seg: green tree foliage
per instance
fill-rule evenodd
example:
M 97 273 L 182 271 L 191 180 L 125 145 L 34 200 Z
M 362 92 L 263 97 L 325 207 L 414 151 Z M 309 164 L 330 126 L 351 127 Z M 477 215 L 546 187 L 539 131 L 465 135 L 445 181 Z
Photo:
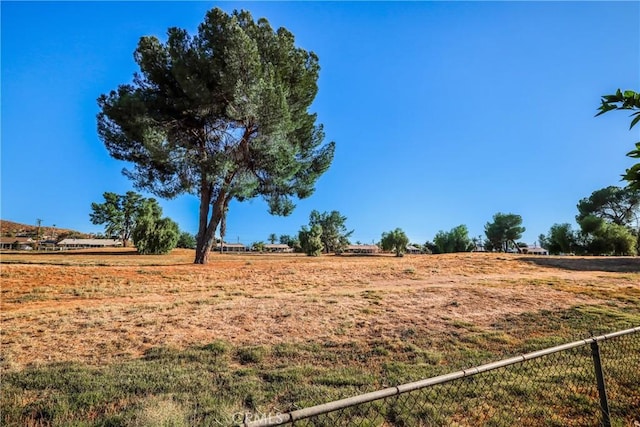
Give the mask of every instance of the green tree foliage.
M 135 168 L 124 172 L 137 186 L 161 197 L 171 198 L 183 193 L 195 194 L 200 200 L 199 223 L 195 263 L 206 263 L 215 239 L 215 232 L 232 199 L 244 200 L 259 196 L 264 197 L 272 214 L 287 215 L 294 209 L 292 197 L 305 198 L 312 194 L 316 180 L 331 164 L 335 146 L 333 142 L 323 145 L 324 133 L 321 125 L 316 125 L 316 115 L 308 111 L 316 95 L 319 71 L 318 58 L 315 54 L 295 46 L 293 34 L 284 28 L 274 31 L 266 19 L 254 20 L 248 11 L 235 11 L 230 15 L 216 7 L 208 12 L 194 36 L 179 28 L 169 28 L 166 43 L 151 35 L 140 38 L 134 57 L 141 71 L 134 75 L 133 82 L 99 97 L 98 132 L 110 154 L 117 159 L 131 162 Z
M 315 210 L 310 213 L 309 227 L 312 228 L 316 225 L 320 226 L 322 231 L 321 238 L 323 246 L 323 251 L 326 253 L 334 252 L 340 254 L 349 243 L 349 238 L 354 231 L 347 231 L 345 224 L 347 217 L 341 215 L 338 211 L 326 212 L 321 213 Z
M 635 255 L 637 238 L 631 232 L 628 227 L 613 223 L 594 216 L 588 216 L 580 223 L 582 231 L 581 233 L 582 245 L 584 252 L 595 255 Z
M 526 229 L 522 226 L 522 219 L 520 215 L 512 214 L 496 213 L 493 217 L 493 222 L 488 222 L 485 226 L 485 234 L 489 244 L 484 246 L 486 246 L 506 252 L 509 248 L 509 245 L 519 250 L 515 241 L 521 238 L 522 234 Z
M 268 240 L 270 243 L 271 244 L 275 244 L 275 243 L 278 239 L 277 235 L 275 233 L 271 233 L 268 238 Z
M 631 115 L 632 119 L 630 126 L 631 130 L 640 120 L 640 93 L 629 90 L 622 92 L 619 88 L 614 95 L 606 95 L 601 98 L 601 106 L 598 108 L 599 112 L 595 115 L 598 116 L 612 110 L 629 110 L 633 111 Z M 627 169 L 622 178 L 628 182 L 629 187 L 635 190 L 640 190 L 640 162 Z M 636 159 L 640 159 L 640 141 L 635 143 L 635 149 L 626 154 L 628 156 Z
M 438 253 L 444 253 L 467 252 L 471 251 L 475 246 L 469 237 L 468 230 L 465 225 L 460 225 L 447 232 L 443 231 L 439 231 L 434 238 L 434 243 Z
M 180 232 L 176 246 L 176 247 L 180 248 L 191 249 L 195 249 L 196 245 L 196 239 L 194 235 L 190 233 L 186 232 Z
M 596 234 L 596 240 L 602 240 L 603 253 L 615 255 L 636 255 L 636 241 L 637 237 L 632 234 L 629 228 L 613 223 L 606 223 L 602 229 Z
M 279 236 L 279 243 L 281 244 L 285 244 L 291 247 L 293 247 L 293 243 L 298 240 L 297 239 L 297 238 L 290 235 L 284 235 L 284 234 Z
M 265 249 L 265 243 L 262 241 L 256 241 L 258 242 L 254 242 L 251 246 L 252 250 L 262 253 Z
M 155 255 L 168 253 L 176 246 L 179 236 L 179 229 L 177 223 L 168 218 L 161 218 L 162 214 L 162 210 L 155 199 L 147 199 L 143 204 L 136 226 L 132 234 L 133 240 L 139 254 L 151 254 Z
M 546 236 L 542 235 L 539 237 L 540 245 L 546 249 L 552 254 L 560 254 L 562 253 L 567 254 L 575 252 L 578 247 L 578 240 L 575 233 L 572 229 L 571 225 L 567 223 L 561 224 L 553 224 Z
M 592 215 L 590 215 L 585 217 L 581 220 L 579 224 L 581 228 L 581 231 L 585 234 L 591 234 L 595 233 L 603 227 L 606 222 L 605 220 L 599 217 Z
M 491 252 L 498 251 L 502 250 L 501 244 L 499 242 L 499 246 L 495 246 L 493 242 L 488 238 L 486 238 L 483 243 L 484 250 L 488 252 Z
M 322 232 L 323 234 L 322 226 L 318 224 L 314 224 L 309 230 L 307 227 L 303 226 L 299 233 L 299 240 L 302 251 L 309 256 L 319 256 L 322 252 L 324 246 L 322 240 Z
M 384 251 L 394 251 L 398 257 L 403 256 L 409 243 L 409 239 L 403 230 L 397 227 L 395 230 L 383 233 L 380 242 L 381 246 Z
M 91 204 L 92 211 L 90 215 L 91 222 L 98 225 L 105 224 L 105 234 L 111 238 L 116 237 L 122 240 L 124 246 L 126 247 L 141 211 L 141 208 L 146 199 L 143 196 L 133 191 L 129 191 L 124 195 L 120 195 L 110 192 L 103 193 L 105 202 L 100 204 L 95 202 Z
M 581 199 L 577 206 L 579 214 L 575 217 L 578 223 L 588 216 L 594 216 L 619 225 L 628 225 L 637 220 L 638 214 L 640 207 L 640 189 L 634 189 L 630 187 L 622 188 L 614 186 L 611 186 L 595 191 L 587 198 Z
M 638 245 L 638 212 L 640 208 L 640 190 L 630 186 L 623 188 L 611 186 L 593 192 L 590 197 L 582 199 L 577 205 L 578 211 L 576 218 L 581 230 L 579 237 L 580 246 L 582 251 L 590 254 L 621 255 L 629 255 L 637 253 Z

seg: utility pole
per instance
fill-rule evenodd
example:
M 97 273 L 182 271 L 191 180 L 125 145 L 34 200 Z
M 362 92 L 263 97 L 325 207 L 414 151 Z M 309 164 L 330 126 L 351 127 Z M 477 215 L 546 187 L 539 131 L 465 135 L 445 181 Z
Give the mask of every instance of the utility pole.
M 40 218 L 36 219 L 37 225 L 36 245 L 36 250 L 39 250 L 40 248 L 40 239 L 41 227 L 42 219 L 38 219 Z

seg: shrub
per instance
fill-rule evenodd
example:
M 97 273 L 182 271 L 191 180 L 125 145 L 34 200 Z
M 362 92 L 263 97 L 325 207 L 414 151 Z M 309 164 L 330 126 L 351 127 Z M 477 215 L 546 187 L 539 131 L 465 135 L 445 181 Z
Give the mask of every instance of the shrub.
M 181 232 L 179 235 L 177 242 L 176 247 L 180 248 L 191 249 L 195 249 L 196 247 L 196 240 L 195 236 L 187 232 Z
M 133 240 L 139 254 L 166 254 L 176 247 L 179 235 L 179 229 L 177 223 L 168 218 L 161 218 L 162 209 L 155 203 L 145 203 L 142 209 L 142 213 L 132 234 Z

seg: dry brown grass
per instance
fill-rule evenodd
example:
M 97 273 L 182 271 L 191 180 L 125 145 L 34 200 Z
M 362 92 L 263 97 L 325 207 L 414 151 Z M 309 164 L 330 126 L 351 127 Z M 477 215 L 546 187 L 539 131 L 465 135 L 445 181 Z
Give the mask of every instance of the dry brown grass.
M 392 257 L 325 256 L 317 258 L 293 255 L 212 255 L 210 264 L 205 266 L 192 265 L 193 251 L 176 249 L 170 256 L 140 256 L 130 249 L 119 250 L 39 254 L 3 254 L 0 263 L 2 292 L 1 308 L 3 369 L 19 369 L 30 364 L 64 361 L 79 361 L 94 364 L 106 364 L 122 358 L 138 357 L 151 347 L 168 346 L 183 348 L 220 339 L 239 345 L 248 345 L 318 341 L 326 342 L 367 341 L 400 337 L 410 328 L 417 333 L 428 334 L 444 332 L 456 321 L 488 326 L 509 315 L 532 311 L 553 310 L 584 304 L 636 304 L 640 297 L 640 260 L 633 258 L 547 258 L 555 261 L 545 264 L 527 257 L 499 254 L 468 254 Z

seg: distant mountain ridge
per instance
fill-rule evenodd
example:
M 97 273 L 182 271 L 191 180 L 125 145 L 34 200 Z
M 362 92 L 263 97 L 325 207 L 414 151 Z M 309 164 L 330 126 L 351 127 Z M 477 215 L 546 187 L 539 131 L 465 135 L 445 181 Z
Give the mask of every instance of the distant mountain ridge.
M 0 219 L 0 237 L 36 237 L 38 233 L 38 226 L 19 223 L 11 221 Z M 70 229 L 56 227 L 49 225 L 40 225 L 40 236 L 44 239 L 55 239 L 61 237 L 67 237 L 86 238 L 91 237 L 91 234 L 85 233 Z

